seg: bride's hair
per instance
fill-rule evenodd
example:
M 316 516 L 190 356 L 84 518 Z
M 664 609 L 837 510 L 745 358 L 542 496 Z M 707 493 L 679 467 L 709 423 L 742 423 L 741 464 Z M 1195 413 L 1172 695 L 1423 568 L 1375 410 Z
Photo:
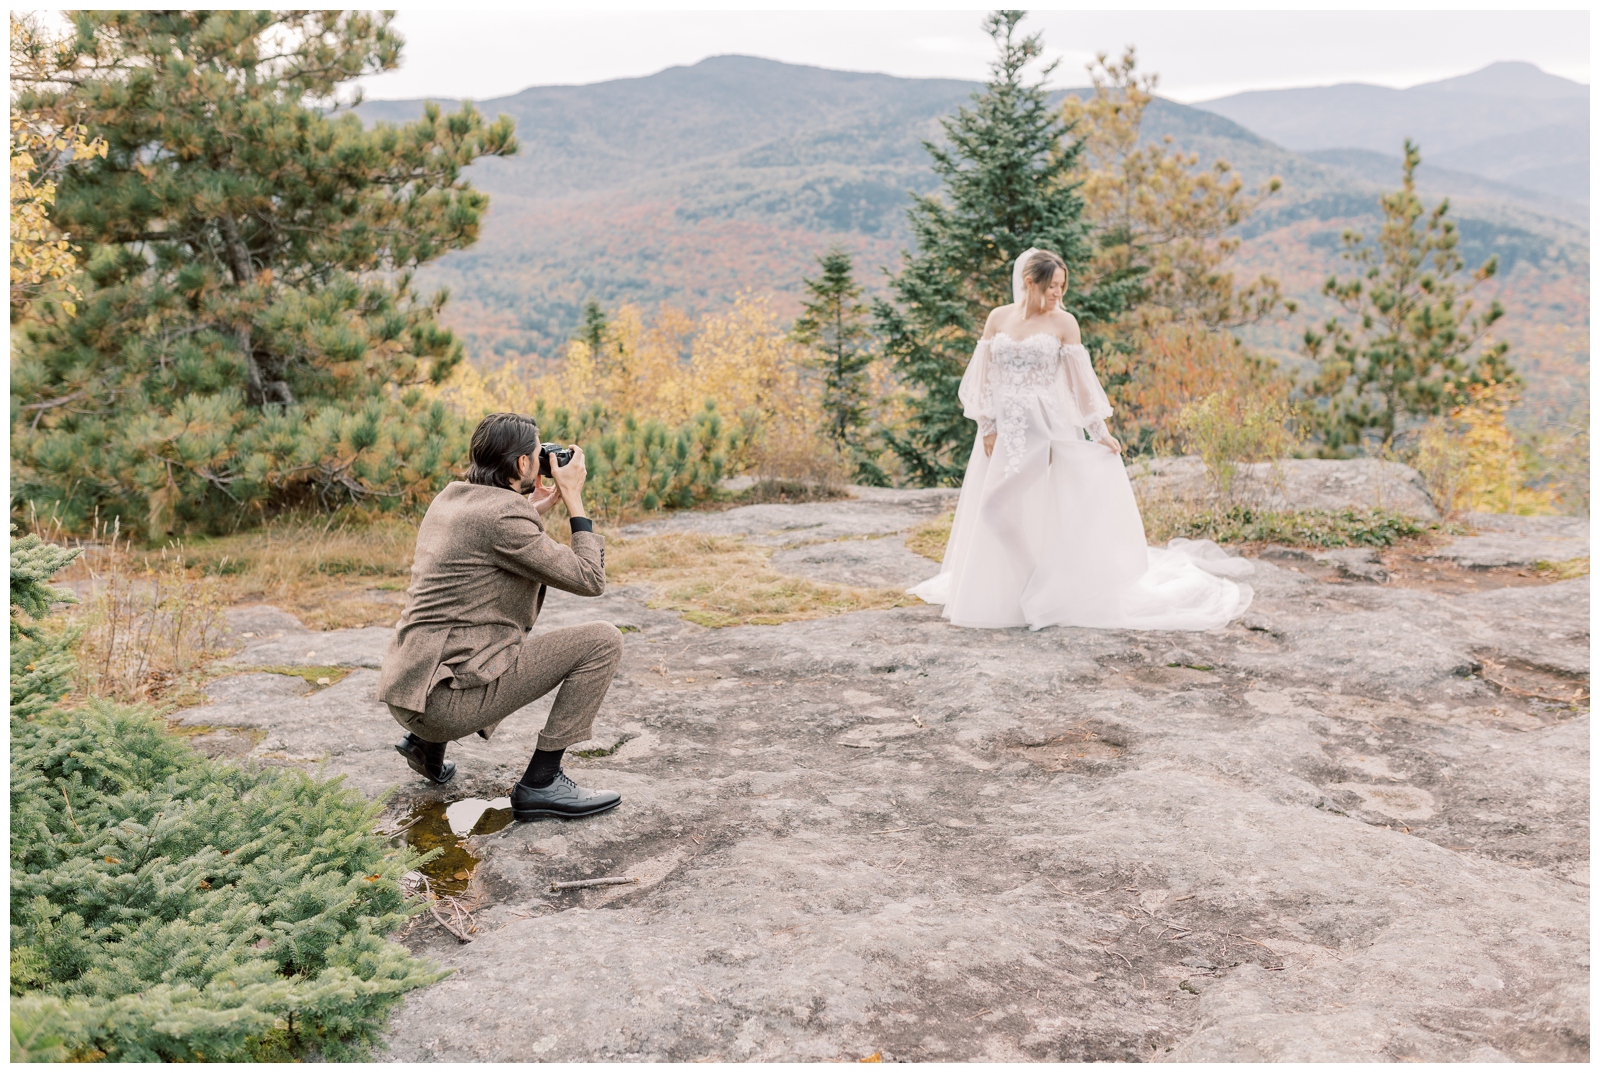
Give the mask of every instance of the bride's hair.
M 1050 284 L 1056 270 L 1060 269 L 1065 273 L 1066 267 L 1062 258 L 1052 252 L 1044 250 L 1036 250 L 1027 261 L 1025 269 L 1025 277 L 1027 281 L 1046 289 Z

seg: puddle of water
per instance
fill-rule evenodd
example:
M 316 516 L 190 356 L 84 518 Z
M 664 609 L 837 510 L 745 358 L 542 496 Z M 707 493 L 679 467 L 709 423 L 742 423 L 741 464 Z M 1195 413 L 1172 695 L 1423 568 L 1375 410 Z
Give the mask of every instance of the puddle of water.
M 436 893 L 460 896 L 467 890 L 473 872 L 481 860 L 462 844 L 467 836 L 489 834 L 502 830 L 512 822 L 510 798 L 504 797 L 492 801 L 472 798 L 451 802 L 434 801 L 421 804 L 407 817 L 408 827 L 402 832 L 406 843 L 422 854 L 438 848 L 444 852 L 420 868 Z
M 500 831 L 512 821 L 510 797 L 502 797 L 489 801 L 471 798 L 451 803 L 445 808 L 445 816 L 452 833 L 460 838 L 473 834 L 488 834 Z

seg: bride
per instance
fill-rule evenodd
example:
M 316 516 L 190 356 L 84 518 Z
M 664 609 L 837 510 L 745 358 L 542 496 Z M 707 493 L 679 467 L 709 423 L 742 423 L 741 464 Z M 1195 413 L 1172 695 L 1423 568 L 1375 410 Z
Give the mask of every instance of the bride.
M 953 625 L 982 628 L 1069 626 L 1150 630 L 1201 630 L 1223 625 L 1244 612 L 1253 597 L 1249 586 L 1231 579 L 1252 572 L 1252 563 L 1228 556 L 1211 541 L 1172 540 L 1167 548 L 1146 548 L 1142 522 L 1121 457 L 1122 446 L 1105 427 L 1113 409 L 1093 372 L 1074 317 L 1059 306 L 1068 281 L 1064 262 L 1052 252 L 1029 249 L 1018 258 L 1013 273 L 1014 304 L 992 310 L 958 390 L 967 417 L 979 423 L 940 573 L 908 591 L 931 603 L 944 604 L 943 614 Z

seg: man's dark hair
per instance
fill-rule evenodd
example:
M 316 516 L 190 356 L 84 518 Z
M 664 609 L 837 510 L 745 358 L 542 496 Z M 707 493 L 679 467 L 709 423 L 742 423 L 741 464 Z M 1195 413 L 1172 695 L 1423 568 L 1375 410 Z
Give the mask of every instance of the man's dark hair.
M 519 478 L 517 461 L 520 456 L 530 455 L 537 461 L 540 443 L 540 434 L 536 422 L 529 416 L 513 413 L 493 413 L 482 419 L 472 434 L 470 442 L 470 465 L 466 480 L 471 483 L 513 489 Z

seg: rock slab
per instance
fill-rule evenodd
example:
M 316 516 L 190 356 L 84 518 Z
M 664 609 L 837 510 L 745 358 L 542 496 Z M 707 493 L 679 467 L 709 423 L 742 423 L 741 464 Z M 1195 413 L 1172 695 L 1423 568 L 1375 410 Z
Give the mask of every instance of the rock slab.
M 1288 559 L 1261 558 L 1249 617 L 1205 634 L 954 629 L 924 606 L 773 626 L 709 630 L 645 606 L 636 588 L 588 601 L 553 593 L 542 626 L 601 619 L 626 625 L 624 661 L 603 712 L 605 755 L 568 762 L 579 782 L 621 790 L 623 806 L 591 821 L 522 823 L 475 839 L 479 932 L 468 946 L 423 923 L 405 941 L 457 972 L 407 999 L 388 1031 L 388 1057 L 408 1061 L 832 1060 L 873 1055 L 906 1060 L 1465 1061 L 1588 1059 L 1588 708 L 1545 701 L 1485 679 L 1483 667 L 1581 684 L 1588 677 L 1589 599 L 1587 579 L 1462 594 L 1309 578 Z M 214 684 L 211 703 L 181 715 L 196 724 L 251 727 L 265 735 L 251 756 L 346 776 L 371 795 L 395 790 L 394 815 L 426 800 L 501 797 L 521 771 L 549 701 L 509 718 L 492 741 L 452 745 L 459 783 L 442 791 L 413 778 L 388 746 L 399 730 L 373 695 L 378 636 L 296 635 L 286 628 L 264 653 L 343 652 L 355 669 L 337 684 L 305 693 L 302 679 L 250 671 Z M 635 885 L 550 893 L 551 880 L 635 876 Z
M 1350 507 L 1381 508 L 1424 520 L 1437 520 L 1439 516 L 1419 472 L 1400 463 L 1368 459 L 1341 460 L 1291 459 L 1276 462 L 1239 465 L 1234 490 L 1240 498 L 1264 508 L 1287 510 L 1338 510 Z M 1141 495 L 1185 501 L 1204 501 L 1213 490 L 1203 461 L 1195 456 L 1138 461 L 1128 467 L 1136 489 Z

